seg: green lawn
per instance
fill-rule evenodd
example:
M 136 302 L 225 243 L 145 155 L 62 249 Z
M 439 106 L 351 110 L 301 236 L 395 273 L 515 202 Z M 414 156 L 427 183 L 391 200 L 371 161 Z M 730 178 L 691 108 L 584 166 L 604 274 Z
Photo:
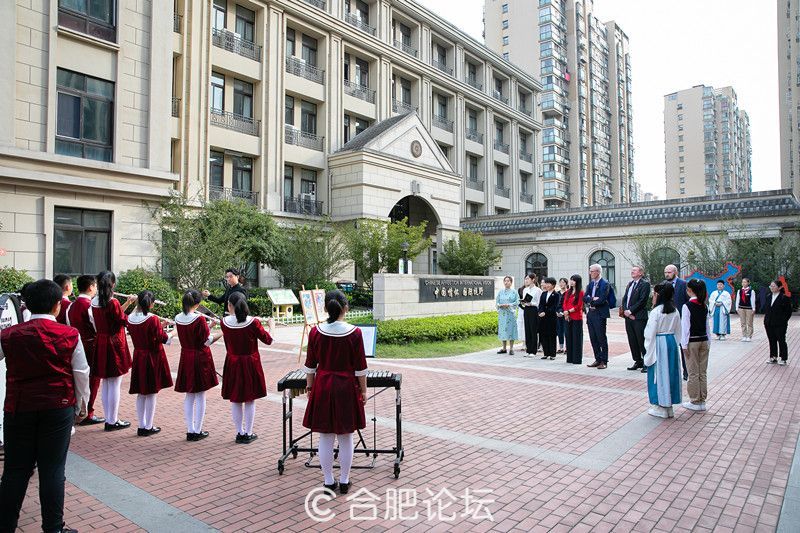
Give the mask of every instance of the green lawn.
M 433 342 L 412 343 L 401 345 L 394 345 L 378 344 L 376 348 L 376 357 L 392 359 L 397 358 L 426 358 L 458 355 L 485 350 L 492 348 L 499 348 L 501 344 L 496 334 L 491 335 L 470 337 L 462 340 Z

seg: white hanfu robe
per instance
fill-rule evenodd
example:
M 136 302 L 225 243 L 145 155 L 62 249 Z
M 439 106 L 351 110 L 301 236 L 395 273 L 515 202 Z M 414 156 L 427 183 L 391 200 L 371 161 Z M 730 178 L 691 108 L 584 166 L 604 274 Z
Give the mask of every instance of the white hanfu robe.
M 717 335 L 726 335 L 730 333 L 730 321 L 729 317 L 732 306 L 732 301 L 731 296 L 726 290 L 716 290 L 709 295 L 708 304 L 708 311 L 709 317 L 712 323 L 711 332 Z
M 681 316 L 677 311 L 667 314 L 663 313 L 663 305 L 659 305 L 650 311 L 644 335 L 646 353 L 643 361 L 647 369 L 648 395 L 651 407 L 647 413 L 662 418 L 669 418 L 673 416 L 672 405 L 681 403 L 682 384 L 681 377 L 681 365 L 679 344 L 681 339 L 682 329 Z

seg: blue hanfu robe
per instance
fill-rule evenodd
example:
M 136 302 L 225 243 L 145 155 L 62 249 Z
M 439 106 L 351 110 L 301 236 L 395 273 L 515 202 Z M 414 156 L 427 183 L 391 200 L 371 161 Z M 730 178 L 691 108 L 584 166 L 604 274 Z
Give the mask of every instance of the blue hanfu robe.
M 499 292 L 496 298 L 496 303 L 498 311 L 498 337 L 500 341 L 518 340 L 518 333 L 516 317 L 519 301 L 519 297 L 516 289 L 507 289 L 503 288 Z M 500 307 L 501 304 L 510 304 L 510 307 Z
M 712 333 L 718 335 L 725 335 L 730 334 L 730 315 L 732 304 L 731 296 L 726 290 L 716 290 L 709 295 L 708 304 L 708 312 L 712 322 Z M 718 301 L 721 305 L 716 305 Z
M 644 363 L 647 368 L 647 383 L 649 402 L 654 407 L 661 408 L 655 416 L 672 417 L 672 405 L 680 404 L 682 400 L 682 378 L 681 361 L 679 347 L 682 331 L 681 317 L 677 310 L 668 314 L 663 313 L 663 305 L 659 305 L 650 312 L 644 334 L 646 354 L 644 358 Z

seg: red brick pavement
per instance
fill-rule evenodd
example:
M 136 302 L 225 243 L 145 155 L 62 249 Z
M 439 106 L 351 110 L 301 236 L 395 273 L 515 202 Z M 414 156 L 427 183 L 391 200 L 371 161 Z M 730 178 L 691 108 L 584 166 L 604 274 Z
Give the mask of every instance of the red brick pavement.
M 767 366 L 763 331 L 752 344 L 740 344 L 736 333 L 725 348 L 745 351 L 738 363 L 710 383 L 709 412 L 695 415 L 677 407 L 675 419 L 661 422 L 608 468 L 587 469 L 496 451 L 480 445 L 458 444 L 436 436 L 408 431 L 404 434 L 406 455 L 399 480 L 393 478 L 390 458 L 381 456 L 374 470 L 354 470 L 354 490 L 365 487 L 379 498 L 378 509 L 382 517 L 397 507 L 387 504 L 387 489 L 417 489 L 417 520 L 351 521 L 350 504 L 341 496 L 322 507 L 337 514 L 325 527 L 335 530 L 449 531 L 772 531 L 776 527 L 800 426 L 800 322 L 795 318 L 790 329 L 790 366 Z M 235 445 L 228 403 L 220 398 L 218 389 L 210 392 L 205 427 L 212 437 L 199 443 L 186 443 L 182 415 L 182 395 L 167 390 L 160 393 L 155 422 L 164 429 L 158 436 L 137 439 L 134 429 L 106 434 L 98 427 L 78 428 L 71 451 L 213 527 L 225 531 L 304 531 L 317 526 L 303 511 L 306 494 L 321 483 L 320 470 L 303 468 L 302 456 L 288 462 L 284 476 L 277 474 L 276 464 L 280 451 L 280 403 L 268 400 L 258 402 L 256 429 L 260 438 L 248 446 Z M 521 369 L 443 360 L 411 361 L 398 364 L 458 370 L 487 376 L 450 375 L 403 367 L 404 421 L 495 439 L 579 455 L 646 410 L 647 402 L 642 377 L 607 374 L 583 367 L 580 371 Z M 425 489 L 447 489 L 458 498 L 468 490 L 490 489 L 488 507 L 493 520 L 480 520 L 458 515 L 453 523 L 426 520 Z M 137 526 L 71 483 L 67 484 L 66 523 L 83 530 L 137 530 Z M 272 397 L 277 378 L 298 366 L 296 354 L 266 350 L 263 358 Z M 37 486 L 33 478 L 19 525 L 24 532 L 39 529 Z M 612 366 L 626 364 L 629 356 L 619 321 L 610 321 Z M 393 397 L 385 393 L 377 403 L 378 416 L 393 417 Z M 124 394 L 120 414 L 135 424 L 134 396 Z M 393 429 L 379 425 L 379 445 L 392 445 Z M 291 351 L 296 348 L 283 331 L 273 348 Z M 527 377 L 536 383 L 503 381 L 491 376 Z M 221 346 L 213 349 L 219 370 L 224 357 Z M 169 349 L 173 371 L 177 368 L 177 346 Z M 466 511 L 461 500 L 446 511 Z M 603 391 L 582 390 L 584 386 L 603 387 Z

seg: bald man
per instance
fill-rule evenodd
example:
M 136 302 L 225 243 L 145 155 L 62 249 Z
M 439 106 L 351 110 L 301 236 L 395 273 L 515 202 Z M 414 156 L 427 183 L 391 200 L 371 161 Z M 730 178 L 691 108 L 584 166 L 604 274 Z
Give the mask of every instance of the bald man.
M 678 276 L 678 268 L 674 265 L 670 264 L 665 267 L 664 270 L 665 281 L 672 284 L 674 288 L 674 302 L 679 314 L 682 314 L 684 304 L 688 302 L 688 296 L 686 290 L 687 286 L 687 282 L 679 277 Z M 683 351 L 681 348 L 681 357 L 684 381 L 688 381 L 688 372 Z

